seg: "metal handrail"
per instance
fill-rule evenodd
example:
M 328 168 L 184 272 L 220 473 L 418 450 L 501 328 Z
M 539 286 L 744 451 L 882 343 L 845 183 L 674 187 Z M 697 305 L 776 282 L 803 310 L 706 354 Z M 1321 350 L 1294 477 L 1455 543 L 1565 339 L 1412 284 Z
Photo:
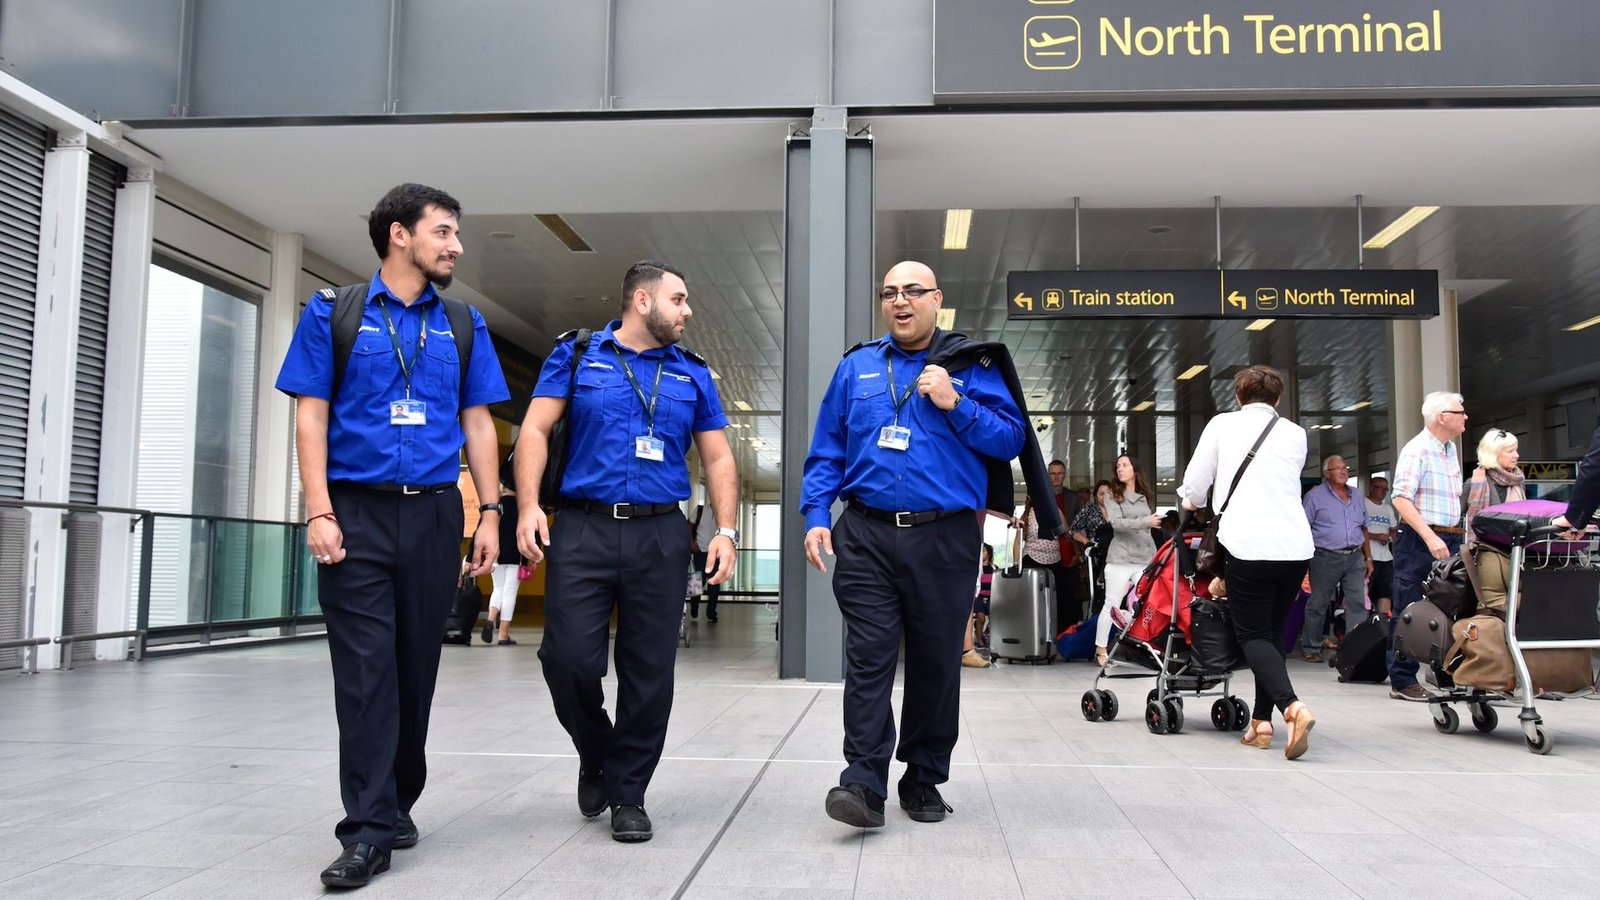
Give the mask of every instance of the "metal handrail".
M 64 635 L 54 639 L 55 644 L 68 647 L 63 668 L 70 670 L 75 667 L 70 650 L 72 644 L 79 641 L 93 641 L 126 638 L 135 638 L 132 649 L 134 661 L 142 660 L 144 653 L 144 643 L 146 632 L 140 629 L 74 635 Z M 35 639 L 48 644 L 50 639 Z
M 23 649 L 24 674 L 38 674 L 38 654 L 37 647 L 51 643 L 51 638 L 24 638 L 0 641 L 0 650 L 13 649 Z

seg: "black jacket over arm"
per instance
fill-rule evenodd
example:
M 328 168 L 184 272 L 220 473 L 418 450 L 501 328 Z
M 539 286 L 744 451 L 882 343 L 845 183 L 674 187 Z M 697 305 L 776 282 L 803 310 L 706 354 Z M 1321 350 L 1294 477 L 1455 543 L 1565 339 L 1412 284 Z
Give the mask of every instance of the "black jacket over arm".
M 1008 348 L 1001 342 L 979 342 L 959 333 L 936 330 L 928 351 L 927 364 L 940 366 L 953 373 L 974 366 L 997 367 L 1023 417 L 1025 440 L 1019 459 L 1038 523 L 1040 537 L 1057 537 L 1065 533 L 1036 435 L 1032 427 L 1024 393 Z M 985 508 L 1003 513 L 1008 519 L 1015 514 L 1015 493 L 1010 461 L 984 457 L 989 480 Z
M 1565 516 L 1571 526 L 1582 529 L 1600 505 L 1600 422 L 1597 422 L 1596 429 L 1586 453 L 1578 466 L 1574 488 Z

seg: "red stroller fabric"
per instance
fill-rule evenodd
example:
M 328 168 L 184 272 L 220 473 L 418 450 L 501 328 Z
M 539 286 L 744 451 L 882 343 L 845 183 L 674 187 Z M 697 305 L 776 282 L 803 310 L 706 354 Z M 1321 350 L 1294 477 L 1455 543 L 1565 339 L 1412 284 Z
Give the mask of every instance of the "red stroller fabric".
M 1209 596 L 1205 586 L 1197 584 L 1192 567 L 1192 550 L 1202 537 L 1201 533 L 1183 534 L 1181 538 L 1189 552 L 1179 553 L 1178 538 L 1170 540 L 1160 548 L 1137 580 L 1135 590 L 1140 603 L 1126 635 L 1162 653 L 1165 644 L 1164 634 L 1169 627 L 1175 626 L 1183 636 L 1185 644 L 1190 643 L 1192 618 L 1190 603 L 1196 595 Z M 1190 561 L 1185 572 L 1178 571 L 1184 557 Z

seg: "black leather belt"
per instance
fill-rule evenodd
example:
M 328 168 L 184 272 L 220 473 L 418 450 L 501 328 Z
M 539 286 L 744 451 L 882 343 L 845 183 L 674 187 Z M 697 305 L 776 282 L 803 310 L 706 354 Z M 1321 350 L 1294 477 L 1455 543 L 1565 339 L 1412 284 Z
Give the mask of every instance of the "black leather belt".
M 618 504 L 610 504 L 593 501 L 567 498 L 563 497 L 558 504 L 558 509 L 572 509 L 595 513 L 602 513 L 619 520 L 641 518 L 662 515 L 681 510 L 677 503 L 668 504 L 646 505 L 622 503 Z
M 348 481 L 333 481 L 330 486 L 345 488 L 351 488 L 365 491 L 385 493 L 395 493 L 408 495 L 427 494 L 436 494 L 458 486 L 456 482 L 443 483 L 432 485 L 407 485 L 388 483 L 372 484 Z
M 890 522 L 898 527 L 905 528 L 939 520 L 972 511 L 967 510 L 945 511 L 934 510 L 918 512 L 880 510 L 866 505 L 855 499 L 849 499 L 846 504 L 849 508 L 869 518 Z
M 1361 545 L 1340 549 L 1318 548 L 1322 551 L 1341 555 L 1349 555 L 1357 552 L 1361 550 Z

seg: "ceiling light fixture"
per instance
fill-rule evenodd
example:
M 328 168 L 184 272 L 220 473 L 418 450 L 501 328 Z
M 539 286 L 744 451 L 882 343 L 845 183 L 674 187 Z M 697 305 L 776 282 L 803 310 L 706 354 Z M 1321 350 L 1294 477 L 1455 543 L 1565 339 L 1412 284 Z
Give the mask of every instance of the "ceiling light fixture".
M 563 217 L 557 214 L 548 213 L 544 214 L 535 214 L 534 218 L 538 221 L 559 241 L 572 252 L 585 253 L 595 252 L 593 247 L 587 243 Z
M 972 209 L 948 209 L 945 221 L 943 241 L 943 250 L 967 250 L 972 213 Z
M 1262 331 L 1271 326 L 1275 320 L 1268 318 L 1264 318 L 1255 320 L 1245 327 L 1247 331 L 1256 332 Z
M 1574 332 L 1583 330 L 1598 324 L 1600 324 L 1600 316 L 1595 316 L 1566 327 L 1564 330 L 1570 332 Z
M 736 409 L 747 412 L 753 410 L 753 407 L 746 401 L 735 399 L 732 402 Z
M 937 311 L 936 320 L 936 326 L 942 330 L 948 331 L 953 329 L 956 315 L 956 310 L 953 308 L 941 308 Z
M 1437 211 L 1439 206 L 1414 206 L 1363 244 L 1363 248 L 1373 250 L 1384 249 L 1395 240 Z
M 1132 412 L 1142 412 L 1154 407 L 1154 401 L 1149 400 L 1145 400 L 1132 408 Z
M 1344 408 L 1343 411 L 1355 411 L 1372 406 L 1372 401 L 1361 401 Z
M 1182 373 L 1177 376 L 1177 380 L 1191 380 L 1206 370 L 1209 366 L 1205 364 L 1199 364 L 1190 367 Z

